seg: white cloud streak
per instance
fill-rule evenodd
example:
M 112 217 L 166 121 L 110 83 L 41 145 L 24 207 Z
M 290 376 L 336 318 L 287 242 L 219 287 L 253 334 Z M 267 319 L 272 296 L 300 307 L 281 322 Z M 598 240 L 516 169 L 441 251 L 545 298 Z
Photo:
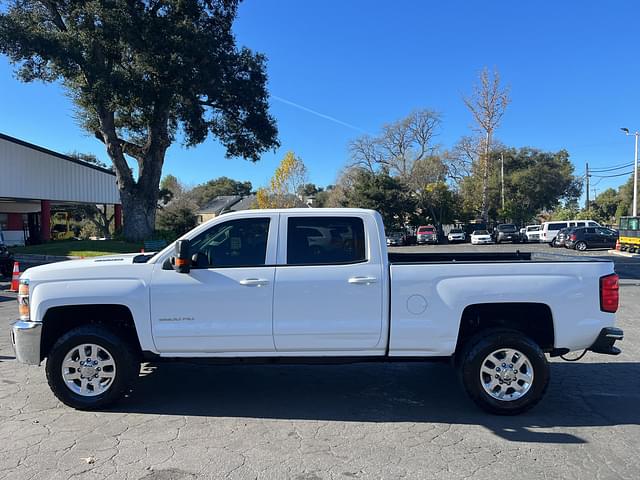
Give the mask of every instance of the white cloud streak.
M 280 102 L 299 109 L 324 119 L 357 131 L 363 133 L 368 133 L 364 129 L 338 119 L 329 115 L 324 114 L 304 106 L 281 97 L 275 95 L 271 95 L 271 99 L 272 98 Z

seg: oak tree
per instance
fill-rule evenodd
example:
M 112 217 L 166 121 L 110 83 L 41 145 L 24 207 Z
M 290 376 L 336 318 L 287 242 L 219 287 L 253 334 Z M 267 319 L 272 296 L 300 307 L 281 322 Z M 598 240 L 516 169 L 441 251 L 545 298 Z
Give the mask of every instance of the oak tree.
M 12 0 L 0 12 L 0 50 L 16 65 L 18 77 L 23 81 L 61 82 L 75 103 L 82 126 L 103 143 L 115 169 L 125 219 L 124 236 L 130 239 L 142 239 L 149 236 L 154 228 L 160 178 L 167 149 L 180 136 L 188 147 L 200 144 L 211 134 L 225 146 L 227 157 L 241 157 L 257 162 L 262 152 L 277 146 L 277 132 L 274 119 L 269 115 L 265 56 L 237 46 L 232 27 L 240 0 L 112 0 L 107 2 L 68 0 Z M 129 168 L 128 159 L 133 159 L 137 175 Z

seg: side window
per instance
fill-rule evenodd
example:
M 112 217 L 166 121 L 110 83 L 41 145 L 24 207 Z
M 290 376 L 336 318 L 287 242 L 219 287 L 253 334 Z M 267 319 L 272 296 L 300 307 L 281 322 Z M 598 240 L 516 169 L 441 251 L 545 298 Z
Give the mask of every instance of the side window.
M 566 228 L 568 224 L 564 223 L 552 223 L 548 225 L 548 230 L 555 231 L 557 231 L 563 228 Z
M 598 225 L 596 222 L 590 221 L 589 223 L 588 221 L 588 226 L 595 227 L 599 226 Z
M 366 260 L 364 225 L 362 219 L 355 217 L 290 217 L 288 221 L 287 240 L 287 265 L 312 265 L 354 263 Z
M 620 224 L 619 226 L 620 230 L 624 230 L 628 229 L 629 222 L 628 220 L 630 219 L 626 218 L 621 218 L 620 220 Z
M 629 230 L 631 230 L 635 231 L 639 230 L 639 222 L 640 218 L 637 217 L 633 217 L 628 219 Z
M 596 233 L 596 229 L 594 228 L 585 228 L 585 233 L 592 234 Z
M 583 227 L 586 226 L 585 222 L 577 222 L 577 226 L 579 227 Z M 590 221 L 589 226 L 594 226 L 590 224 L 592 223 L 592 221 L 591 223 Z
M 194 238 L 191 242 L 191 250 L 193 257 L 193 268 L 240 267 L 263 266 L 265 262 L 270 218 L 250 218 L 227 221 L 216 225 Z

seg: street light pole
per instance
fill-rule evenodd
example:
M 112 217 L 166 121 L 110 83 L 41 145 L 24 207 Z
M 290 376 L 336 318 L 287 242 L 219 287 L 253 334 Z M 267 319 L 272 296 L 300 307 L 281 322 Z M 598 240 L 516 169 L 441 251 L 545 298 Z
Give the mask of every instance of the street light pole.
M 638 139 L 640 132 L 636 131 L 633 135 L 635 136 L 635 144 L 634 167 L 634 178 L 633 195 L 632 212 L 632 216 L 637 216 L 637 199 L 638 175 Z M 622 130 L 627 136 L 631 134 L 628 128 L 622 128 Z

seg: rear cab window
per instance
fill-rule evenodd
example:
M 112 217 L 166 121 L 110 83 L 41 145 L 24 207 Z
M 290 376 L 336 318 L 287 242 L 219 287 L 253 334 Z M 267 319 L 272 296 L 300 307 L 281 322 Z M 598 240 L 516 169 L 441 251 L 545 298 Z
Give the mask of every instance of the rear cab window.
M 363 219 L 356 217 L 306 216 L 296 217 L 292 216 L 287 219 L 287 242 L 286 265 L 324 265 L 358 263 L 366 261 L 365 232 Z

